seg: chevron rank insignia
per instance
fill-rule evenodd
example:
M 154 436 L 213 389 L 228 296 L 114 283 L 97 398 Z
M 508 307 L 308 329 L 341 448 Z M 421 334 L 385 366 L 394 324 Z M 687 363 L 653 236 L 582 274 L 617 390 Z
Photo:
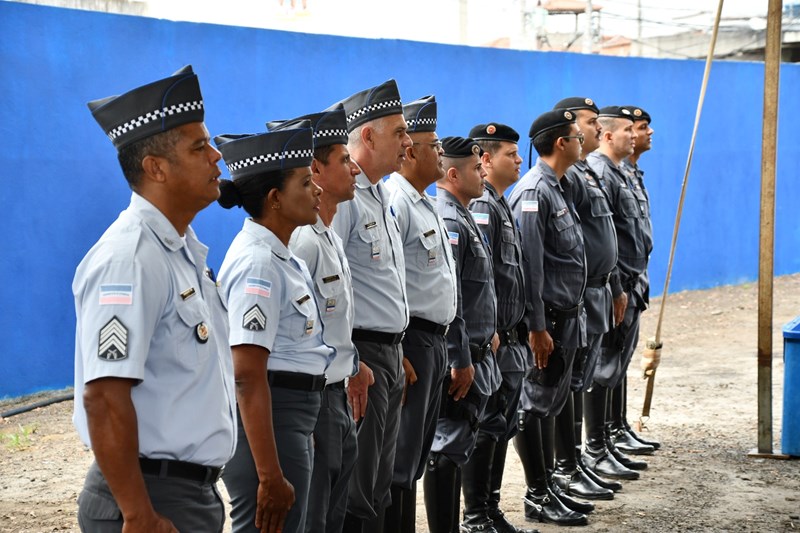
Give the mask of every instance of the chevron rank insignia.
M 117 361 L 127 359 L 128 330 L 115 315 L 106 325 L 102 327 L 99 333 L 99 339 L 98 358 L 108 361 Z
M 266 326 L 266 318 L 258 305 L 256 304 L 246 311 L 243 318 L 243 328 L 253 331 L 263 331 Z

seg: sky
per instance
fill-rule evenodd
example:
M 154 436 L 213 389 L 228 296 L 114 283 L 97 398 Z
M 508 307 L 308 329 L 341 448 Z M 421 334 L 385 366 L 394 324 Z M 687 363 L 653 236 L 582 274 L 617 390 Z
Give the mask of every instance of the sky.
M 148 15 L 160 18 L 194 21 L 372 38 L 392 38 L 483 46 L 505 37 L 511 37 L 511 46 L 515 48 L 532 48 L 537 27 L 543 27 L 549 32 L 573 32 L 577 21 L 572 15 L 549 15 L 546 19 L 541 11 L 533 12 L 526 25 L 522 12 L 528 7 L 535 7 L 538 0 L 405 0 L 401 2 L 386 0 L 306 0 L 306 10 L 302 0 L 295 0 L 295 9 L 290 8 L 291 0 L 227 0 L 223 3 L 188 0 L 149 0 Z M 636 38 L 638 34 L 637 14 L 639 1 L 642 9 L 642 37 L 711 28 L 719 0 L 594 0 L 592 4 L 601 6 L 600 23 L 602 34 Z M 756 26 L 766 15 L 768 0 L 725 0 L 723 11 L 723 20 L 736 18 L 739 24 L 747 24 L 750 18 Z M 586 27 L 584 16 L 578 18 L 579 31 Z

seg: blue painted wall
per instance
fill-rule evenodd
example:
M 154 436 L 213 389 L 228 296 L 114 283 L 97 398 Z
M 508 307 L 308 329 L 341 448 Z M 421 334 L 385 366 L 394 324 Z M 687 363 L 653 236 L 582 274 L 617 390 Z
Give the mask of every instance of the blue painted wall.
M 407 101 L 434 92 L 440 105 L 439 135 L 466 134 L 473 124 L 493 120 L 508 123 L 525 135 L 533 118 L 567 95 L 589 95 L 601 104 L 640 104 L 654 116 L 654 150 L 641 158 L 653 204 L 656 247 L 650 264 L 654 293 L 661 293 L 676 208 L 703 70 L 703 62 L 616 58 L 473 48 L 390 40 L 366 40 L 165 21 L 0 2 L 0 177 L 0 268 L 5 277 L 0 297 L 0 398 L 69 385 L 72 381 L 75 318 L 70 287 L 74 269 L 88 249 L 127 204 L 130 193 L 118 169 L 114 150 L 84 105 L 89 100 L 123 92 L 192 63 L 200 78 L 207 110 L 206 123 L 211 133 L 261 131 L 266 120 L 287 118 L 322 109 L 342 98 L 393 76 Z M 715 63 L 696 147 L 671 288 L 675 290 L 702 288 L 757 278 L 763 66 L 757 63 Z M 789 128 L 800 113 L 798 65 L 783 66 L 776 233 L 776 274 L 800 272 L 800 228 L 797 223 L 799 147 Z M 211 249 L 209 264 L 217 268 L 244 215 L 212 206 L 198 216 L 193 226 Z M 520 148 L 527 155 L 527 141 Z

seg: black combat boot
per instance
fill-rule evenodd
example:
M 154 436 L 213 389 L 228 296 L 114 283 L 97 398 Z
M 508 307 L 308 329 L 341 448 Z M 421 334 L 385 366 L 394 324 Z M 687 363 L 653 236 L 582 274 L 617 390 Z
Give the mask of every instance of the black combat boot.
M 502 483 L 505 464 L 509 441 L 502 438 L 495 446 L 490 483 L 490 495 L 488 503 L 488 516 L 492 521 L 494 529 L 499 533 L 538 533 L 537 530 L 524 529 L 518 528 L 509 522 L 500 508 L 500 500 Z
M 618 416 L 621 411 L 621 394 L 620 392 L 622 385 L 619 385 L 609 392 L 609 396 L 607 404 L 607 410 L 604 435 L 606 446 L 609 451 L 619 463 L 631 470 L 643 470 L 647 468 L 647 463 L 644 461 L 637 460 L 627 456 L 620 450 L 615 445 L 611 438 L 613 419 Z
M 581 460 L 585 471 L 590 471 L 598 477 L 601 476 L 614 479 L 624 479 L 633 480 L 639 478 L 639 473 L 626 467 L 619 463 L 606 447 L 605 430 L 605 421 L 607 389 L 595 383 L 594 387 L 585 397 L 588 401 L 584 401 L 584 415 L 586 434 L 584 450 Z
M 423 480 L 424 496 L 428 526 L 430 533 L 452 533 L 458 529 L 459 487 L 458 483 L 459 475 L 459 467 L 443 454 L 431 453 L 428 460 Z
M 391 493 L 392 503 L 385 511 L 383 533 L 415 533 L 416 511 L 416 482 L 414 482 L 411 489 L 406 489 L 396 485 L 391 485 Z
M 479 431 L 475 447 L 468 461 L 461 467 L 462 481 L 462 488 L 465 509 L 460 529 L 463 533 L 482 532 L 496 533 L 488 514 L 490 493 L 492 463 L 496 444 L 489 435 Z
M 612 393 L 611 410 L 607 415 L 607 419 L 610 423 L 609 437 L 618 450 L 626 454 L 641 455 L 648 455 L 653 453 L 655 449 L 653 446 L 647 445 L 640 442 L 627 432 L 623 424 L 625 419 L 626 403 L 626 392 L 627 383 L 624 379 L 618 386 L 614 388 Z

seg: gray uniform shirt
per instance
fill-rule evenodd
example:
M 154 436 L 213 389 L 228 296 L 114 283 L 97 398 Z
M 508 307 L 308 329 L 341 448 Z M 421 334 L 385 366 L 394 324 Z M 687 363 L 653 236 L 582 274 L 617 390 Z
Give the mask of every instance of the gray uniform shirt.
M 434 206 L 434 200 L 426 193 L 420 194 L 401 174 L 393 173 L 387 181 L 386 186 L 391 194 L 390 203 L 399 224 L 405 258 L 406 285 L 410 315 L 444 325 L 450 324 L 455 316 L 457 295 L 455 264 L 446 229 Z
M 75 349 L 75 400 L 73 421 L 84 445 L 91 446 L 83 400 L 84 384 L 103 377 L 128 378 L 137 381 L 130 394 L 137 414 L 139 455 L 150 458 L 177 460 L 212 466 L 223 466 L 233 455 L 236 443 L 235 390 L 224 299 L 206 266 L 207 248 L 198 241 L 191 227 L 187 228 L 184 242 L 168 219 L 152 204 L 133 192 L 130 205 L 106 231 L 78 266 L 72 285 L 77 319 Z
M 355 199 L 340 204 L 331 226 L 341 238 L 353 276 L 353 293 L 357 305 L 355 309 L 354 328 L 393 333 L 399 333 L 405 330 L 409 318 L 406 291 L 404 258 L 399 228 L 393 212 L 389 207 L 389 196 L 382 181 L 372 184 L 362 171 L 356 178 Z
M 355 347 L 351 339 L 354 315 L 352 284 L 351 272 L 339 236 L 319 219 L 315 224 L 300 227 L 295 230 L 290 241 L 290 250 L 305 262 L 314 283 L 314 293 L 324 326 L 323 339 L 326 344 L 336 349 L 336 356 L 326 371 L 327 383 L 336 383 L 358 372 L 358 359 Z
M 243 228 L 231 244 L 221 267 L 219 277 L 227 298 L 230 324 L 230 345 L 252 344 L 269 350 L 268 369 L 318 375 L 324 374 L 336 351 L 323 342 L 323 325 L 320 321 L 312 281 L 304 262 L 293 255 L 271 231 L 250 219 L 245 219 Z
M 569 196 L 569 183 L 558 179 L 552 169 L 539 158 L 536 165 L 525 174 L 515 186 L 509 198 L 509 204 L 520 225 L 525 262 L 525 284 L 531 306 L 531 331 L 542 331 L 547 329 L 546 305 L 565 310 L 574 308 L 582 302 L 586 278 L 585 255 L 582 229 Z M 578 317 L 565 322 L 560 340 L 565 348 L 583 347 L 586 341 L 585 312 Z

